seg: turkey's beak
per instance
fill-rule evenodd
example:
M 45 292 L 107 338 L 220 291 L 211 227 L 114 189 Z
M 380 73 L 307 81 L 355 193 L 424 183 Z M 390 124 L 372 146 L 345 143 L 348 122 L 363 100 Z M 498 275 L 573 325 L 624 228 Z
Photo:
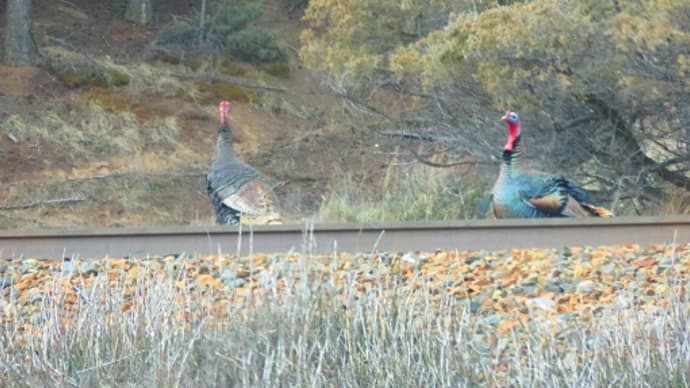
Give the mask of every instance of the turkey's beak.
M 501 117 L 501 121 L 506 121 L 508 117 L 508 116 L 509 115 L 505 114 Z

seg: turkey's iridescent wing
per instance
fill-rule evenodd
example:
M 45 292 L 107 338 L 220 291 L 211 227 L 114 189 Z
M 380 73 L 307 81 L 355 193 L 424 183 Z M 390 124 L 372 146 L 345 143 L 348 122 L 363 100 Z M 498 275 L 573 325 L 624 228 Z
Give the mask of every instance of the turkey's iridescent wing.
M 552 215 L 558 215 L 570 217 L 589 217 L 593 216 L 604 217 L 610 217 L 614 214 L 606 209 L 591 204 L 589 197 L 583 190 L 575 185 L 564 177 L 553 177 L 544 181 L 543 185 L 535 195 L 529 196 L 525 193 L 521 193 L 521 199 L 530 206 L 544 213 Z
M 256 223 L 276 223 L 277 220 L 281 219 L 279 209 L 278 199 L 271 187 L 265 182 L 257 177 L 246 182 L 239 187 L 229 186 L 218 191 L 218 195 L 223 199 L 222 203 L 226 206 L 236 210 L 254 219 Z
M 567 196 L 564 196 L 560 191 L 554 191 L 550 193 L 542 196 L 529 198 L 523 197 L 523 199 L 528 205 L 537 209 L 545 213 L 553 214 L 557 214 L 561 213 L 567 201 Z

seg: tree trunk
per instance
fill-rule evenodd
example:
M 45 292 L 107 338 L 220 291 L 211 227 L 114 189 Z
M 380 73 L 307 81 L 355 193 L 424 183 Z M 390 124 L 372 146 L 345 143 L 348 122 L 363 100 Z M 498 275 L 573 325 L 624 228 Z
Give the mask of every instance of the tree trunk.
M 8 0 L 6 13 L 7 15 L 7 25 L 5 35 L 5 60 L 7 64 L 14 65 L 29 65 L 37 62 L 37 51 L 32 36 L 31 4 L 31 0 Z
M 128 0 L 128 2 L 125 14 L 125 19 L 132 22 L 140 24 L 147 24 L 152 21 L 153 11 L 151 0 Z

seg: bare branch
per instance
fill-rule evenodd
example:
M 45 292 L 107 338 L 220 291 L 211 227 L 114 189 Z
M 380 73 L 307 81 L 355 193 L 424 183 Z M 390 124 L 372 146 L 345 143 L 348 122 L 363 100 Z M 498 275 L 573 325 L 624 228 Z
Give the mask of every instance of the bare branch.
M 460 161 L 448 163 L 441 163 L 433 162 L 423 157 L 413 150 L 410 150 L 410 153 L 415 157 L 417 161 L 423 164 L 434 167 L 444 168 L 462 165 L 485 165 L 494 164 L 486 161 Z
M 446 137 L 435 136 L 430 134 L 422 134 L 404 131 L 405 130 L 389 130 L 379 132 L 383 135 L 388 136 L 400 137 L 405 139 L 409 139 L 422 141 L 433 142 L 448 142 L 454 140 L 450 138 Z
M 40 206 L 49 205 L 55 205 L 70 204 L 84 201 L 88 199 L 88 196 L 84 193 L 78 193 L 71 197 L 50 199 L 46 200 L 40 200 L 22 204 L 8 205 L 4 206 L 0 206 L 0 210 L 15 210 L 26 209 Z

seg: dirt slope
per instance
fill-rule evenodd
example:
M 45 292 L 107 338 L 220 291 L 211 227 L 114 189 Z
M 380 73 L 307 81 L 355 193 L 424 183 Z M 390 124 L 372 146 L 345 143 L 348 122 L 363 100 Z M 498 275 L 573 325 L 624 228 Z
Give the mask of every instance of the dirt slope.
M 147 82 L 131 81 L 127 86 L 112 88 L 93 86 L 68 87 L 50 71 L 41 67 L 12 68 L 0 66 L 0 164 L 0 228 L 60 227 L 64 226 L 211 223 L 213 219 L 204 190 L 204 175 L 213 152 L 216 127 L 217 102 L 221 97 L 233 100 L 231 122 L 237 137 L 236 152 L 274 180 L 289 220 L 297 220 L 316 211 L 329 188 L 348 174 L 374 179 L 385 171 L 386 162 L 377 162 L 374 144 L 384 141 L 368 131 L 343 125 L 337 99 L 319 86 L 317 81 L 297 63 L 292 50 L 288 77 L 273 76 L 250 65 L 234 62 L 240 75 L 233 77 L 252 83 L 266 84 L 284 91 L 268 93 L 260 89 L 245 89 L 258 99 L 246 101 L 222 93 L 233 85 L 211 82 L 199 93 L 200 80 L 167 76 L 191 72 L 188 67 L 153 60 L 145 56 L 145 51 L 165 18 L 152 27 L 133 26 L 120 18 L 125 1 L 111 2 L 104 6 L 88 1 L 63 2 L 35 1 L 34 11 L 37 40 L 41 47 L 49 46 L 80 54 L 88 58 L 121 66 Z M 284 12 L 282 2 L 266 2 L 266 22 L 280 30 L 283 43 L 293 48 L 298 44 L 299 18 Z M 196 11 L 188 1 L 169 2 L 171 9 L 158 9 L 160 15 L 191 15 Z M 174 138 L 159 142 L 150 132 L 163 122 L 174 129 Z M 135 135 L 119 134 L 132 128 L 114 126 L 113 121 L 132 120 Z M 75 127 L 69 134 L 76 139 L 62 141 L 60 128 Z M 44 205 L 45 200 L 78 199 L 60 204 Z M 118 146 L 126 151 L 102 152 L 98 149 Z M 106 132 L 89 132 L 97 125 L 106 126 Z M 56 124 L 52 114 L 59 115 L 60 125 Z M 212 73 L 195 72 L 198 78 Z

